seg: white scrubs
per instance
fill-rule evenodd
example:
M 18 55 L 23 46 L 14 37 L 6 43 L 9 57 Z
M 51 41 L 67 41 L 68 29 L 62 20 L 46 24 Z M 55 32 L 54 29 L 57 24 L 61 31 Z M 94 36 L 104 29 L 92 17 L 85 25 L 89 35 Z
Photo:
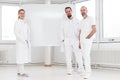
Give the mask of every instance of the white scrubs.
M 63 29 L 61 29 L 62 31 L 61 30 L 62 40 L 64 40 L 65 50 L 66 61 L 67 69 L 67 73 L 72 73 L 72 61 L 71 63 L 72 59 L 72 53 L 74 52 L 76 60 L 76 61 L 78 64 L 79 67 L 81 64 L 81 62 L 79 50 L 78 44 L 79 46 L 79 39 L 78 38 L 80 22 L 76 19 L 73 18 L 72 20 L 67 19 L 63 21 L 61 28 Z
M 23 67 L 25 63 L 27 63 L 31 62 L 31 51 L 30 36 L 30 28 L 25 20 L 18 19 L 15 23 L 14 30 L 16 38 L 16 63 L 18 64 L 18 68 L 19 68 L 21 69 L 17 71 L 20 73 L 24 73 L 24 68 Z
M 93 35 L 90 39 L 86 39 L 87 35 L 88 36 L 92 30 L 92 25 L 96 25 L 95 24 L 94 20 L 90 17 L 88 16 L 87 18 L 82 20 L 81 23 L 81 33 L 80 37 L 81 47 L 81 51 L 82 55 L 80 56 L 82 56 L 82 60 L 83 60 L 81 64 L 83 64 L 81 66 L 82 70 L 80 71 L 85 71 L 86 75 L 88 73 L 91 73 L 91 69 L 90 56 L 90 52 L 92 44 L 93 38 L 94 40 L 95 35 Z

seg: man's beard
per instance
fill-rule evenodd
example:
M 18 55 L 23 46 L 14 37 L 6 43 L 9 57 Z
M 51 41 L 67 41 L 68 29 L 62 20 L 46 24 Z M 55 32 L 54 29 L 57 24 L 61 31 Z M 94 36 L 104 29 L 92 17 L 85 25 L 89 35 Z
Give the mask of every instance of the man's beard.
M 85 16 L 87 15 L 84 13 L 82 13 L 83 18 Z
M 72 16 L 73 15 L 70 15 L 66 16 L 70 19 Z

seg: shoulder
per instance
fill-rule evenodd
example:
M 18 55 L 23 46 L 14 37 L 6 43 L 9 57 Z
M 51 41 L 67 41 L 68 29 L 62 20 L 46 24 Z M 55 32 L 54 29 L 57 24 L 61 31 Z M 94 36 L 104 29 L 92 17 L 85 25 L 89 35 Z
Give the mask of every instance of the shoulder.
M 96 23 L 95 18 L 94 18 L 90 16 L 88 18 L 92 25 L 95 25 Z
M 80 21 L 76 18 L 73 18 L 74 21 Z
M 89 20 L 93 20 L 93 17 L 89 16 L 88 17 Z
M 18 18 L 15 22 L 16 23 L 20 22 L 19 21 Z
M 27 23 L 28 25 L 29 21 L 28 19 L 24 19 L 23 21 L 26 25 Z
M 19 24 L 19 20 L 16 20 L 14 24 L 15 26 Z
M 76 18 L 74 18 L 74 22 L 78 24 L 80 24 L 80 20 L 79 20 Z
M 69 21 L 66 19 L 62 19 L 60 23 L 61 23 L 62 27 L 64 25 Z

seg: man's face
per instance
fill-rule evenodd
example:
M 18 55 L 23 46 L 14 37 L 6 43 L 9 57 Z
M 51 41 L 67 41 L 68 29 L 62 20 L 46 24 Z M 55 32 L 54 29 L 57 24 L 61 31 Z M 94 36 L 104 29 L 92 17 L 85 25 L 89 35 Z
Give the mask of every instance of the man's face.
M 87 15 L 87 8 L 83 7 L 81 9 L 81 14 L 83 17 Z
M 65 12 L 68 18 L 71 18 L 72 14 L 71 8 L 70 10 L 69 8 L 65 10 Z

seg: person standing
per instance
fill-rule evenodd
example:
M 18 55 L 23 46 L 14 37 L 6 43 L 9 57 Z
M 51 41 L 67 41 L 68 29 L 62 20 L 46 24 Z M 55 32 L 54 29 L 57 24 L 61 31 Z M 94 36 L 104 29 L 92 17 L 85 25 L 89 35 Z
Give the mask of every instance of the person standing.
M 15 34 L 16 38 L 16 62 L 18 67 L 18 71 L 17 75 L 28 77 L 28 76 L 25 72 L 24 67 L 25 63 L 27 63 L 31 62 L 31 51 L 30 36 L 30 27 L 29 27 L 27 22 L 25 20 L 25 10 L 24 9 L 20 9 L 18 12 L 18 20 L 15 22 L 14 29 Z
M 77 29 L 81 27 L 79 27 L 80 25 L 80 21 L 79 21 L 75 18 L 72 16 L 72 11 L 71 7 L 67 7 L 65 8 L 65 12 L 67 16 L 68 17 L 64 20 L 63 21 L 61 27 L 61 33 L 62 37 L 61 35 L 62 41 L 64 43 L 65 47 L 65 54 L 66 60 L 67 70 L 67 74 L 70 75 L 71 75 L 73 70 L 72 67 L 72 61 L 71 63 L 72 59 L 72 53 L 74 53 L 76 60 L 76 61 L 78 64 L 78 65 L 80 69 L 81 61 L 79 51 L 80 48 L 79 43 L 79 36 L 78 38 L 79 33 L 79 29 Z
M 90 52 L 93 40 L 95 37 L 96 30 L 96 26 L 94 20 L 93 21 L 92 17 L 88 16 L 87 13 L 88 12 L 87 7 L 83 6 L 82 6 L 80 10 L 81 14 L 83 18 L 81 21 L 81 30 L 80 34 L 81 32 L 80 37 L 81 47 L 81 51 L 82 55 L 80 56 L 82 56 L 82 60 L 83 60 L 81 64 L 83 65 L 81 65 L 82 69 L 81 72 L 84 73 L 84 78 L 86 79 L 90 77 L 91 71 L 90 55 Z

